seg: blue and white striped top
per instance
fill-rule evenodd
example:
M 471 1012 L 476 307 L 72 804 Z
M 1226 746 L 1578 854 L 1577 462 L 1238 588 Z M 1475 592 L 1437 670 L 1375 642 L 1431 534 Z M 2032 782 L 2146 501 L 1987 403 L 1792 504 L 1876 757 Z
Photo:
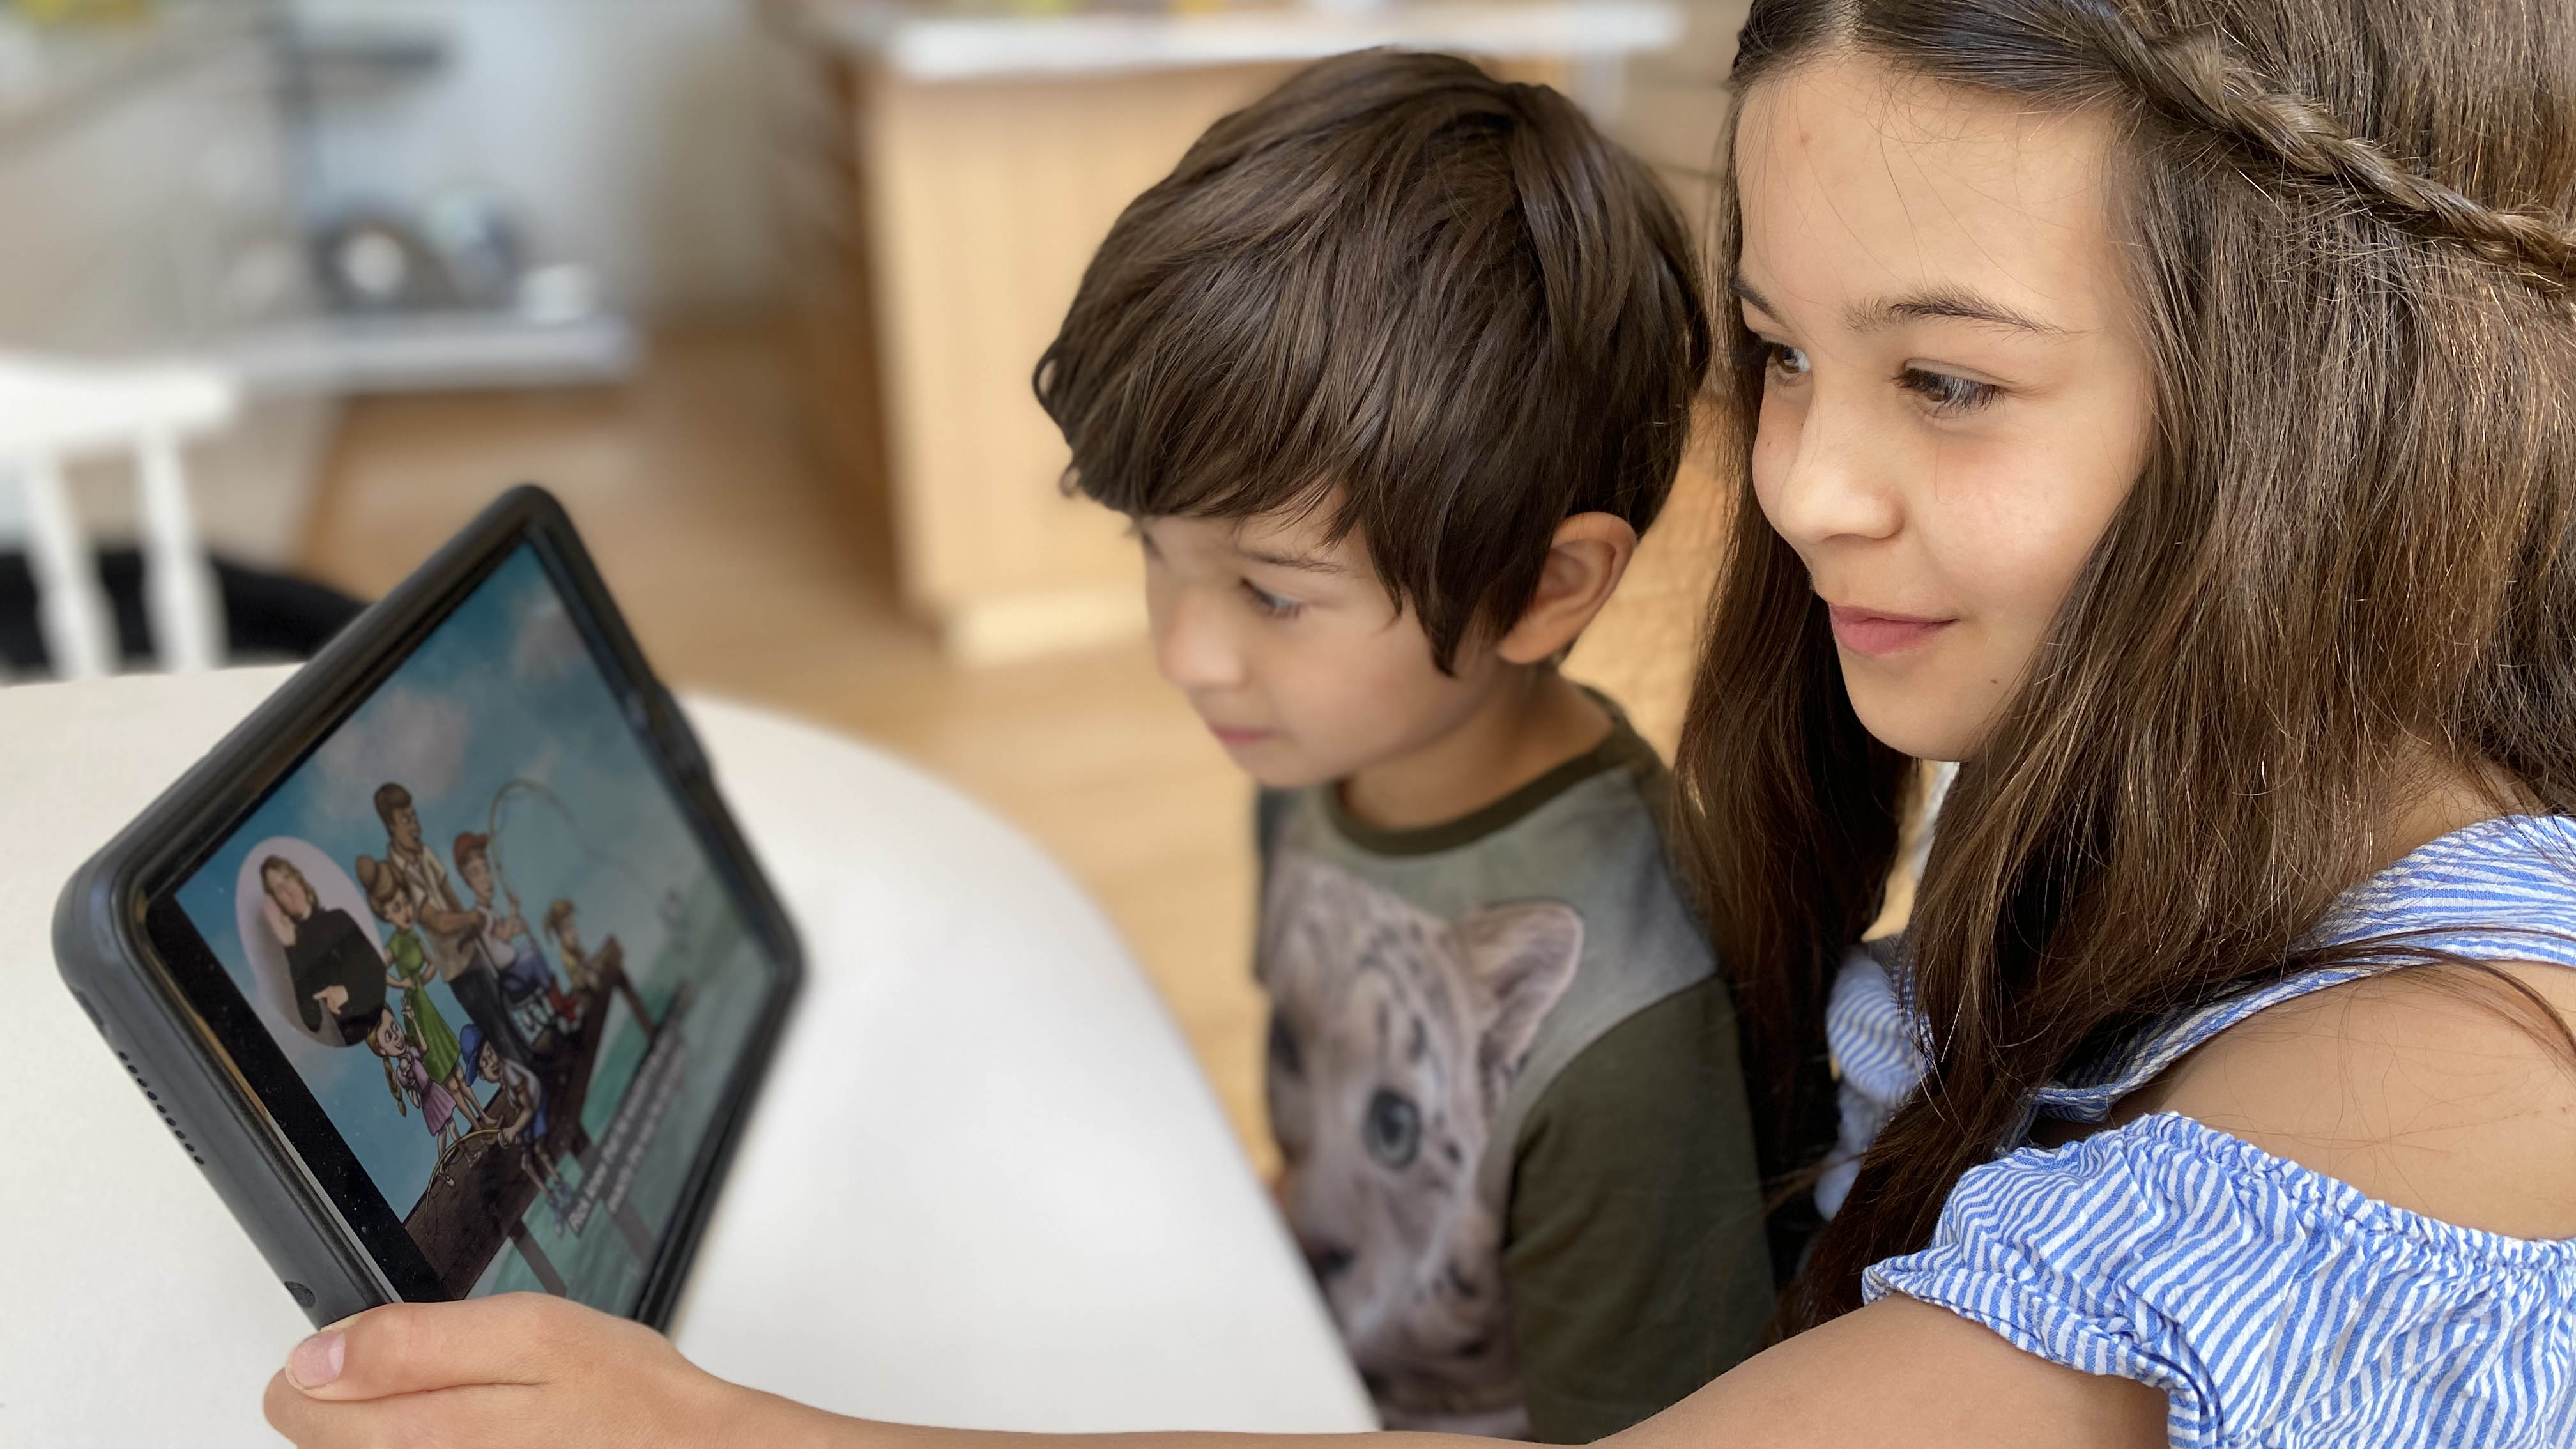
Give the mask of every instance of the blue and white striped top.
M 2460 1227 L 2408 1212 L 2181 1115 L 2148 1115 L 2053 1150 L 2021 1146 L 1960 1178 L 1927 1249 L 1874 1265 L 1864 1278 L 1867 1299 L 1897 1293 L 1952 1309 L 2034 1354 L 2087 1372 L 2137 1379 L 2169 1394 L 2169 1442 L 2194 1449 L 2343 1445 L 2561 1449 L 2576 1444 L 2576 1240 L 2539 1243 Z M 2576 967 L 2576 817 L 2504 816 L 2435 840 L 2346 895 L 2319 935 L 2331 945 L 2408 932 L 2402 944 L 2487 960 L 2527 960 Z M 1920 1080 L 1922 1025 L 1902 996 L 1902 974 L 1856 952 L 1838 978 L 1827 1023 L 1843 1086 L 1843 1157 L 1855 1156 Z M 2364 964 L 2304 974 L 2170 1017 L 2039 1093 L 2034 1115 L 2094 1122 L 2195 1047 L 2269 1006 L 2385 968 Z M 1849 1164 L 1819 1185 L 1818 1205 L 1830 1214 L 1850 1187 Z

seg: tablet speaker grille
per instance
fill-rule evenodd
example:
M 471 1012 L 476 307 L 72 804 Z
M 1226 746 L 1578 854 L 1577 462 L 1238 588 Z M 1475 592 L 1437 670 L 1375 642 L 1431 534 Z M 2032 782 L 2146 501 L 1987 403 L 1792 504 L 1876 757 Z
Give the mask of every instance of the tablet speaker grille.
M 141 1075 L 129 1056 L 121 1050 L 116 1053 L 120 1061 L 177 1140 L 193 1161 L 202 1168 L 205 1164 L 196 1147 L 172 1116 L 158 1094 Z

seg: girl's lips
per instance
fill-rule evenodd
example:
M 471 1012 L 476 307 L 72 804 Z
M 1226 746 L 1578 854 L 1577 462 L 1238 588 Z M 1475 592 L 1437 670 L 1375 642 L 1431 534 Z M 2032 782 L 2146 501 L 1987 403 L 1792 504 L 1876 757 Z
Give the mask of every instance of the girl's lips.
M 1211 723 L 1208 727 L 1219 742 L 1228 747 L 1240 747 L 1257 743 L 1268 738 L 1272 732 L 1267 730 L 1239 728 L 1222 726 Z
M 1946 619 L 1923 619 L 1878 613 L 1836 604 L 1828 607 L 1833 633 L 1840 648 L 1875 658 L 1893 655 L 1918 646 L 1955 621 Z

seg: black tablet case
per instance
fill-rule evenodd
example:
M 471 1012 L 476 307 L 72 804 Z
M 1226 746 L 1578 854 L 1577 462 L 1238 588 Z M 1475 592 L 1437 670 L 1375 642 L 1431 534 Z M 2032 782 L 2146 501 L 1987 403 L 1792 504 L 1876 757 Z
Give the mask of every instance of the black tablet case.
M 540 488 L 522 485 L 501 497 L 425 565 L 351 625 L 70 878 L 57 904 L 54 929 L 57 966 L 84 1010 L 312 1320 L 320 1326 L 401 1295 L 227 1051 L 215 1026 L 168 971 L 145 926 L 145 905 L 173 885 L 386 678 L 474 587 L 522 544 L 535 546 L 630 721 L 661 763 L 681 807 L 749 925 L 779 967 L 779 981 L 749 1039 L 649 1270 L 632 1314 L 657 1328 L 666 1324 L 802 974 L 802 955 L 789 921 L 715 789 L 706 758 L 668 691 L 650 671 L 560 505 Z

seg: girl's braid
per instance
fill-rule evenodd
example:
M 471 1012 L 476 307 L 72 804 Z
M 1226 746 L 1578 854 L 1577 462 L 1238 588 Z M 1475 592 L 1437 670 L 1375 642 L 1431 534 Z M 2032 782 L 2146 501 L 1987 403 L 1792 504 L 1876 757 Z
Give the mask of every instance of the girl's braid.
M 2371 140 L 2351 134 L 2315 101 L 2283 91 L 2211 35 L 2156 37 L 2132 22 L 2114 0 L 2078 0 L 2064 10 L 2081 28 L 2080 38 L 2117 69 L 2152 107 L 2220 135 L 2300 176 L 2339 184 L 2366 199 L 2376 210 L 2461 247 L 2552 296 L 2576 295 L 2576 236 L 2557 218 L 2535 211 L 2494 209 L 2412 170 Z

